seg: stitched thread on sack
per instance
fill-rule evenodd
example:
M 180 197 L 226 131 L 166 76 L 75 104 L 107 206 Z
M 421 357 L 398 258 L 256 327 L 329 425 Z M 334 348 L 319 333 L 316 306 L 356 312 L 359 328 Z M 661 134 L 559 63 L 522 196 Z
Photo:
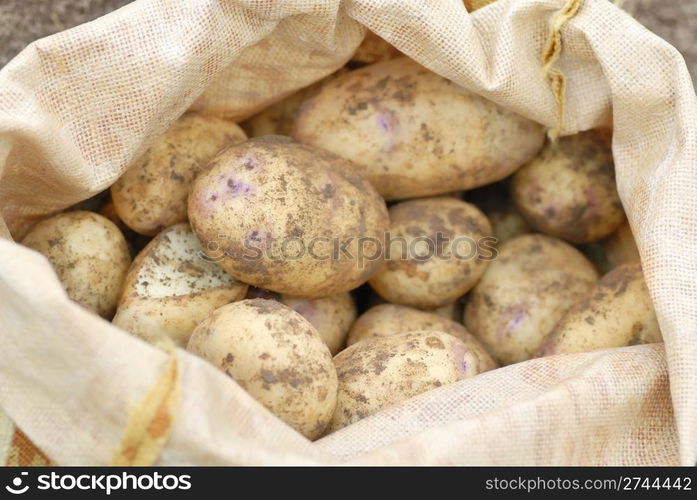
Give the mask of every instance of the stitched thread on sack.
M 561 29 L 578 11 L 582 0 L 568 0 L 564 6 L 551 17 L 549 24 L 549 37 L 542 55 L 542 70 L 543 76 L 548 83 L 554 96 L 557 107 L 558 117 L 558 121 L 556 126 L 548 131 L 549 138 L 553 141 L 561 134 L 564 126 L 566 79 L 565 75 L 559 70 L 553 67 L 560 57 L 562 48 Z
M 162 373 L 143 399 L 131 410 L 121 443 L 112 458 L 111 465 L 120 466 L 148 466 L 154 464 L 171 433 L 175 421 L 180 409 L 181 397 L 181 388 L 178 361 L 176 355 L 176 347 L 172 341 L 168 340 L 157 345 L 170 353 L 170 357 Z

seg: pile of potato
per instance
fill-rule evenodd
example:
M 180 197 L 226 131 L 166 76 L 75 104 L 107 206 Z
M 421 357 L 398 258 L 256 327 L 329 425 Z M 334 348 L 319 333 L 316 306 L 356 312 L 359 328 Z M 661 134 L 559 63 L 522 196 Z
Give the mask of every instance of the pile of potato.
M 349 67 L 275 104 L 238 126 L 225 118 L 188 113 L 181 117 L 110 189 L 111 199 L 90 210 L 69 210 L 38 223 L 21 242 L 48 257 L 71 298 L 129 332 L 160 347 L 182 346 L 224 371 L 260 403 L 307 438 L 316 439 L 416 395 L 510 364 L 537 357 L 661 341 L 661 336 L 615 184 L 610 130 L 594 130 L 548 142 L 542 127 L 439 76 L 373 38 Z

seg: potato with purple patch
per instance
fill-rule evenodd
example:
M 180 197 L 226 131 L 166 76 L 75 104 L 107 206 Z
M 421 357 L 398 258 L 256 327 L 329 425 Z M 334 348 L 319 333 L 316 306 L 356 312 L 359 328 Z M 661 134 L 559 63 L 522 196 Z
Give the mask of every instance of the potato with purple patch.
M 194 328 L 214 310 L 224 305 L 244 298 L 248 288 L 246 284 L 237 281 L 203 255 L 199 242 L 187 223 L 180 223 L 163 230 L 139 253 L 129 271 L 113 324 L 153 344 L 165 346 L 171 342 L 185 347 Z
M 232 276 L 244 282 L 279 293 L 308 298 L 326 297 L 356 288 L 374 274 L 383 262 L 381 243 L 389 224 L 385 203 L 367 181 L 359 175 L 351 163 L 330 153 L 297 143 L 280 136 L 265 136 L 232 146 L 216 158 L 209 171 L 198 177 L 189 198 L 189 215 L 193 229 L 202 243 L 204 251 Z
M 336 408 L 328 430 L 332 432 L 426 391 L 474 376 L 488 369 L 489 365 L 482 365 L 478 353 L 455 337 L 446 333 L 437 331 L 417 331 L 367 339 L 350 346 L 334 358 L 339 382 Z
M 101 215 L 86 211 L 74 211 L 55 215 L 36 224 L 22 240 L 22 244 L 43 254 L 50 262 L 70 298 L 90 310 L 105 318 L 109 318 L 113 315 L 122 290 L 131 259 L 127 243 L 123 235 L 115 224 Z
M 588 243 L 608 236 L 617 230 L 626 219 L 616 187 L 610 134 L 599 129 L 562 138 L 546 145 L 541 154 L 519 170 L 513 177 L 511 191 L 513 200 L 527 222 L 536 230 L 576 244 Z
M 320 437 L 331 418 L 336 405 L 337 391 L 337 376 L 330 352 L 313 326 L 299 314 L 274 300 L 252 299 L 229 304 L 218 309 L 205 319 L 193 332 L 189 341 L 188 350 L 212 363 L 231 377 L 256 400 L 282 420 L 309 439 Z
M 314 299 L 306 299 L 285 295 L 281 296 L 281 302 L 300 314 L 315 327 L 332 354 L 335 355 L 344 348 L 349 331 L 357 316 L 357 310 L 353 299 L 349 293 L 345 293 Z
M 215 117 L 188 113 L 179 118 L 116 182 L 110 189 L 116 212 L 123 222 L 136 232 L 147 235 L 155 235 L 162 229 L 187 220 L 187 197 L 194 180 L 216 154 L 227 145 L 245 140 L 247 136 L 238 125 L 230 121 Z
M 492 355 L 503 365 L 511 364 L 529 359 L 533 356 L 546 336 L 570 308 L 590 291 L 598 279 L 597 271 L 588 259 L 572 246 L 558 239 L 537 234 L 529 234 L 512 239 L 502 245 L 497 259 L 491 262 L 481 280 L 470 293 L 465 309 L 464 322 L 467 329 L 481 341 Z
M 318 94 L 304 103 L 292 134 L 299 142 L 325 149 L 354 162 L 386 200 L 394 200 L 437 195 L 481 186 L 504 178 L 534 157 L 544 145 L 544 132 L 541 126 L 468 91 L 405 57 L 370 65 L 340 76 L 323 87 Z
M 494 251 L 494 241 L 490 224 L 485 215 L 473 205 L 453 197 L 437 197 L 406 201 L 393 205 L 389 210 L 391 224 L 389 253 L 386 262 L 369 281 L 372 288 L 388 302 L 407 305 L 423 309 L 433 309 L 452 303 L 469 291 L 481 277 Z
M 597 284 L 584 299 L 576 304 L 568 311 L 543 343 L 537 355 L 545 356 L 563 353 L 575 353 L 641 344 L 662 342 L 662 337 L 647 286 L 644 280 L 641 264 L 637 262 L 621 265 L 601 278 Z

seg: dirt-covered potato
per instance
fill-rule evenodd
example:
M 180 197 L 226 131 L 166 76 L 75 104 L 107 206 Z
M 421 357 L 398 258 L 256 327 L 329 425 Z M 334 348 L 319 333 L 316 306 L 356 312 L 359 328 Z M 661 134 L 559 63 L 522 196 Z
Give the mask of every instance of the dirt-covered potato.
M 590 261 L 572 246 L 558 239 L 538 234 L 529 234 L 512 239 L 501 246 L 497 259 L 491 262 L 481 280 L 470 293 L 465 309 L 464 324 L 470 332 L 483 342 L 488 351 L 503 365 L 531 359 L 543 340 L 572 305 L 582 299 L 597 282 L 598 275 Z
M 237 281 L 204 256 L 198 241 L 188 223 L 180 223 L 163 230 L 139 253 L 129 271 L 123 293 L 113 323 L 123 329 L 145 340 L 157 345 L 164 345 L 168 339 L 180 346 L 186 346 L 193 329 L 214 310 L 224 305 L 244 298 L 247 290 L 247 285 Z
M 345 292 L 327 297 L 314 299 L 304 299 L 285 295 L 281 296 L 281 302 L 300 314 L 316 328 L 322 339 L 328 346 L 332 355 L 336 355 L 345 346 L 348 333 L 357 316 L 357 311 L 353 299 L 349 293 Z
M 274 300 L 253 299 L 229 304 L 218 309 L 205 319 L 194 331 L 189 341 L 188 350 L 214 364 L 231 377 L 254 398 L 282 420 L 310 439 L 318 438 L 323 432 L 331 418 L 336 404 L 337 390 L 337 377 L 330 352 L 313 326 L 299 314 Z
M 485 215 L 473 205 L 453 197 L 437 197 L 405 201 L 394 205 L 389 209 L 390 223 L 390 245 L 385 264 L 370 278 L 369 283 L 377 293 L 389 302 L 414 306 L 420 308 L 435 308 L 452 303 L 472 288 L 485 271 L 494 246 L 491 227 Z
M 599 130 L 595 130 L 561 138 L 557 141 L 548 143 L 539 156 L 517 171 L 513 177 L 511 191 L 514 202 L 529 224 L 536 230 L 577 244 L 595 241 L 611 234 L 625 221 L 624 212 L 616 188 L 610 133 Z
M 122 290 L 131 259 L 127 243 L 116 225 L 101 215 L 86 211 L 73 211 L 56 215 L 40 222 L 22 239 L 22 244 L 41 253 L 49 260 L 70 298 L 103 317 L 108 319 L 113 315 Z
M 568 311 L 542 344 L 537 356 L 545 356 L 562 353 L 573 353 L 648 343 L 661 342 L 662 337 L 639 261 L 622 265 L 603 276 L 585 298 L 576 304 Z
M 184 115 L 169 128 L 164 135 L 157 139 L 141 158 L 126 171 L 111 188 L 111 193 L 116 212 L 126 225 L 138 233 L 149 235 L 155 235 L 162 229 L 187 220 L 187 197 L 194 179 L 217 153 L 227 145 L 246 139 L 246 135 L 238 125 L 233 122 L 219 118 L 189 113 Z
M 365 312 L 355 321 L 348 334 L 347 347 L 360 341 L 371 338 L 388 336 L 411 331 L 437 331 L 446 333 L 457 338 L 470 348 L 479 359 L 479 365 L 487 370 L 496 368 L 497 364 L 486 350 L 480 341 L 470 334 L 463 325 L 447 318 L 406 306 L 387 304 L 383 304 L 374 307 Z
M 504 178 L 536 155 L 544 143 L 544 133 L 541 126 L 501 107 L 456 85 L 404 56 L 368 66 L 342 75 L 323 87 L 318 94 L 304 103 L 292 134 L 300 142 L 329 150 L 356 163 L 382 196 L 389 200 L 428 196 L 473 188 Z
M 351 58 L 350 62 L 354 64 L 371 64 L 396 58 L 402 54 L 396 48 L 376 34 L 371 31 L 367 30 L 366 35 L 354 54 Z
M 260 112 L 244 121 L 240 125 L 249 137 L 259 137 L 267 135 L 280 135 L 287 136 L 291 135 L 292 130 L 303 102 L 317 93 L 321 87 L 346 70 L 342 69 L 316 82 L 289 95 L 277 102 L 269 106 Z
M 353 164 L 330 153 L 301 144 L 280 136 L 265 136 L 232 146 L 214 160 L 211 169 L 197 178 L 189 198 L 189 215 L 191 223 L 206 253 L 235 278 L 255 286 L 290 295 L 311 298 L 327 296 L 348 291 L 364 283 L 383 263 L 382 241 L 389 224 L 385 203 L 368 182 L 357 173 Z
M 348 347 L 334 358 L 339 384 L 336 408 L 328 430 L 334 431 L 373 414 L 380 410 L 432 389 L 474 376 L 486 370 L 487 366 L 481 364 L 480 354 L 452 335 L 437 331 L 417 331 L 367 339 Z
M 603 242 L 605 252 L 605 256 L 609 266 L 613 268 L 617 267 L 623 264 L 638 260 L 640 256 L 636 244 L 630 225 L 626 222 L 612 235 Z

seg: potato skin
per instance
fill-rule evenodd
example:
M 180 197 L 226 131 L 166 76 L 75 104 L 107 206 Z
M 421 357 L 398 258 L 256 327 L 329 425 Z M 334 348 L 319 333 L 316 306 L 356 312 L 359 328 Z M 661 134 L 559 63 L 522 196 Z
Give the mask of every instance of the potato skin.
M 564 316 L 545 340 L 537 353 L 538 357 L 562 353 L 574 353 L 648 343 L 661 342 L 662 338 L 647 286 L 642 273 L 641 265 L 638 261 L 619 266 L 601 278 L 597 284 L 584 299 L 573 306 Z
M 311 324 L 296 312 L 274 300 L 252 299 L 229 304 L 218 309 L 201 323 L 194 331 L 189 341 L 188 350 L 214 364 L 231 377 L 254 398 L 282 420 L 310 439 L 316 439 L 321 435 L 331 418 L 336 404 L 337 386 L 337 377 L 329 350 Z
M 610 235 L 626 220 L 616 187 L 612 154 L 609 134 L 599 129 L 558 139 L 556 143 L 547 144 L 540 155 L 516 172 L 512 181 L 511 192 L 514 202 L 525 219 L 536 230 L 578 244 L 592 242 Z
M 329 349 L 332 355 L 335 355 L 344 348 L 349 330 L 357 317 L 357 310 L 353 299 L 349 293 L 345 292 L 327 297 L 315 299 L 306 299 L 284 295 L 281 298 L 281 302 L 300 314 L 314 326 Z
M 384 262 L 383 251 L 373 259 L 360 259 L 362 247 L 370 255 L 375 246 L 358 244 L 361 239 L 372 238 L 381 244 L 389 224 L 385 203 L 365 179 L 356 173 L 352 164 L 331 154 L 279 136 L 266 136 L 232 146 L 216 158 L 211 169 L 197 179 L 189 198 L 189 214 L 192 226 L 204 249 L 227 272 L 241 281 L 279 293 L 309 298 L 323 297 L 351 290 L 365 282 Z M 347 252 L 333 250 L 333 242 L 347 243 Z
M 186 346 L 193 329 L 218 307 L 245 298 L 248 286 L 235 280 L 213 263 L 201 256 L 201 248 L 188 223 L 180 223 L 163 230 L 139 253 L 129 271 L 125 283 L 123 295 L 112 323 L 140 338 L 163 348 L 172 340 L 176 346 Z
M 99 214 L 86 211 L 74 211 L 59 214 L 39 222 L 22 240 L 22 244 L 43 254 L 50 262 L 64 286 L 69 297 L 83 306 L 105 318 L 111 318 L 121 293 L 126 275 L 131 262 L 130 253 L 124 237 L 115 224 Z
M 479 359 L 478 364 L 485 370 L 493 369 L 498 366 L 481 342 L 468 332 L 463 325 L 447 318 L 406 306 L 390 304 L 383 304 L 374 307 L 365 312 L 355 321 L 348 334 L 347 347 L 366 339 L 389 336 L 405 332 L 416 331 L 437 331 L 449 334 L 463 342 Z
M 110 189 L 116 212 L 123 222 L 136 232 L 147 235 L 155 235 L 162 229 L 187 220 L 187 198 L 193 181 L 219 151 L 228 145 L 245 140 L 247 136 L 236 123 L 219 118 L 187 113 L 175 122 L 161 137 L 157 139 L 141 158 L 124 173 Z
M 478 356 L 460 340 L 444 332 L 432 331 L 417 331 L 367 339 L 350 346 L 334 358 L 339 384 L 336 408 L 328 430 L 332 432 L 395 404 L 432 389 L 474 376 L 484 371 Z
M 512 239 L 502 245 L 497 259 L 491 262 L 485 274 L 470 294 L 465 308 L 464 323 L 468 330 L 480 340 L 491 354 L 503 365 L 524 361 L 531 358 L 547 335 L 554 327 L 566 311 L 585 296 L 595 284 L 598 278 L 597 272 L 591 263 L 577 250 L 561 240 L 538 234 L 529 234 Z
M 384 198 L 390 200 L 429 196 L 469 189 L 502 179 L 535 156 L 544 143 L 544 133 L 541 126 L 501 107 L 458 86 L 405 57 L 402 57 L 368 66 L 342 75 L 321 89 L 319 93 L 304 104 L 293 131 L 293 136 L 300 142 L 329 150 L 356 163 Z
M 393 243 L 390 257 L 368 282 L 372 288 L 389 302 L 413 306 L 424 309 L 433 309 L 452 303 L 472 288 L 485 271 L 488 261 L 485 257 L 494 257 L 491 253 L 484 255 L 487 250 L 483 238 L 492 237 L 492 228 L 486 216 L 473 205 L 452 197 L 439 197 L 405 201 L 394 205 L 388 209 L 391 223 L 390 232 L 392 242 L 403 237 L 410 252 L 404 254 L 404 244 Z M 489 241 L 489 252 L 493 251 L 494 240 Z M 425 254 L 419 253 L 423 249 Z

